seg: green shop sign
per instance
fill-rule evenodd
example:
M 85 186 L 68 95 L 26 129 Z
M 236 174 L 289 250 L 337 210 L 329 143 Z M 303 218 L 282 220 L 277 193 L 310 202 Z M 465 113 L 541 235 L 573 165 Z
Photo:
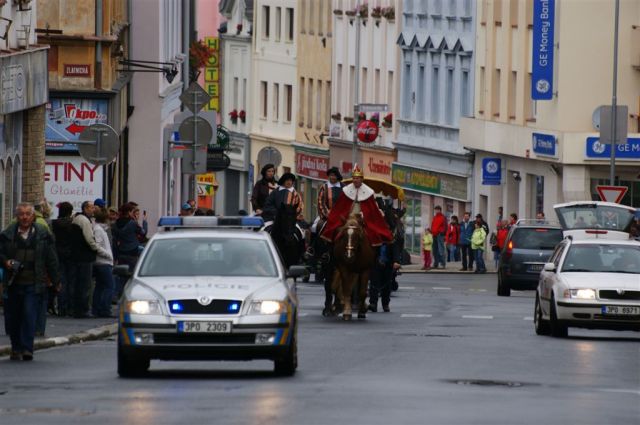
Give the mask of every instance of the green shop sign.
M 467 201 L 467 178 L 429 171 L 396 164 L 392 164 L 392 182 L 406 189 Z

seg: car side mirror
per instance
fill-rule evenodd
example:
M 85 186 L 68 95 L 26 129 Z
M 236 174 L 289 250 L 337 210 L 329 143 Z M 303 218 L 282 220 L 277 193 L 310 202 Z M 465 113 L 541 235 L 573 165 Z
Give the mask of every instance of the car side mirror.
M 549 272 L 556 272 L 556 267 L 554 263 L 550 262 L 544 264 L 543 270 Z
M 126 278 L 131 278 L 132 274 L 129 269 L 129 265 L 115 265 L 113 268 L 113 273 L 114 275 Z
M 306 272 L 306 268 L 304 266 L 296 265 L 292 265 L 294 266 L 290 266 L 286 274 L 287 278 L 295 278 L 302 277 L 304 276 Z

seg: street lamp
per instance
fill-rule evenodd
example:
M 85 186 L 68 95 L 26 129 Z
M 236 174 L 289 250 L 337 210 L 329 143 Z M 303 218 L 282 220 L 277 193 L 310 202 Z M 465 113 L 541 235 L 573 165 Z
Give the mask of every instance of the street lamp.
M 118 69 L 119 72 L 162 72 L 170 85 L 178 73 L 178 69 L 176 63 L 168 62 L 140 61 L 135 61 L 124 59 L 119 61 L 119 65 L 127 66 L 123 69 Z M 131 69 L 132 66 L 143 69 Z M 153 65 L 163 65 L 161 66 L 151 66 Z

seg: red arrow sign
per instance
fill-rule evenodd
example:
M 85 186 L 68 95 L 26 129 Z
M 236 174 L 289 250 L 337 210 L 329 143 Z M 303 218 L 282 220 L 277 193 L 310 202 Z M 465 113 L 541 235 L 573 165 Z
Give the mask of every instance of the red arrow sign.
M 619 203 L 621 201 L 628 190 L 628 187 L 624 186 L 613 186 L 597 185 L 596 189 L 602 201 L 608 202 Z
M 71 133 L 75 135 L 76 135 L 82 132 L 85 128 L 85 126 L 80 126 L 74 123 L 73 123 L 67 127 L 66 130 Z

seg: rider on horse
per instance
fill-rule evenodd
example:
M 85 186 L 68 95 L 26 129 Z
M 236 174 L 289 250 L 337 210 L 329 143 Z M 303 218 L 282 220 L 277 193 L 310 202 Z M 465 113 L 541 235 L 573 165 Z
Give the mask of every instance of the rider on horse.
M 326 221 L 333 206 L 334 206 L 343 190 L 342 177 L 337 167 L 332 167 L 327 171 L 328 181 L 320 187 L 318 195 L 318 215 L 321 221 Z
M 283 209 L 288 205 L 294 206 L 296 210 L 296 216 L 302 212 L 304 204 L 298 192 L 295 190 L 294 185 L 296 178 L 294 174 L 287 172 L 282 175 L 278 182 L 278 188 L 272 191 L 266 200 L 262 213 L 262 215 L 265 221 L 275 220 L 279 211 Z
M 254 186 L 252 191 L 251 202 L 255 215 L 262 215 L 263 210 L 267 199 L 272 192 L 278 187 L 274 178 L 275 174 L 275 168 L 274 164 L 266 164 L 261 170 L 262 179 L 259 180 Z

